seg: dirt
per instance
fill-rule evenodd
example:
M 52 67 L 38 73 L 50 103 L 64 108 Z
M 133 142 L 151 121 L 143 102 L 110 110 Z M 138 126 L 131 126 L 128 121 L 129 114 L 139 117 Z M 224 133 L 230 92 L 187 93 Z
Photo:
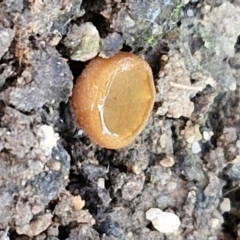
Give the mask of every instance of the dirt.
M 46 239 L 51 240 L 75 239 L 104 240 L 161 240 L 165 239 L 204 240 L 221 240 L 240 239 L 239 193 L 240 173 L 240 8 L 240 0 L 183 0 L 63 0 L 0 0 L 0 224 L 0 240 Z M 71 108 L 71 92 L 76 79 L 90 60 L 97 55 L 108 58 L 120 51 L 132 52 L 146 59 L 153 70 L 157 95 L 153 111 L 146 128 L 129 147 L 117 151 L 102 148 L 94 144 L 77 124 Z M 180 227 L 169 234 L 156 230 L 153 223 L 146 218 L 146 212 L 153 207 L 180 219 Z

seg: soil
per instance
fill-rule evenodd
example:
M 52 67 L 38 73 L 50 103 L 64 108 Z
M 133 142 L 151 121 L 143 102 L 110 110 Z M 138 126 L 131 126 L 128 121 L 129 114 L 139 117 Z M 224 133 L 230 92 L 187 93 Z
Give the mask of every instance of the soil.
M 83 239 L 96 240 L 171 240 L 175 239 L 194 240 L 221 240 L 240 239 L 240 186 L 240 23 L 240 0 L 234 0 L 46 0 L 0 0 L 0 224 L 0 240 L 43 240 Z M 113 57 L 119 51 L 132 52 L 144 58 L 153 70 L 157 95 L 153 111 L 146 128 L 129 147 L 119 150 L 104 149 L 92 142 L 77 123 L 71 107 L 72 87 L 90 59 L 98 55 L 105 58 Z M 157 228 L 154 221 L 145 215 L 150 208 L 156 208 L 180 220 L 180 227 L 167 233 Z M 166 226 L 171 227 L 171 219 L 166 218 Z

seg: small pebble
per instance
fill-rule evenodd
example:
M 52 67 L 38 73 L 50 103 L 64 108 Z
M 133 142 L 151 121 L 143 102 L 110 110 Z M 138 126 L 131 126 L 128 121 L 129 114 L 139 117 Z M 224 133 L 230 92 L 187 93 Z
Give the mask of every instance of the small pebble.
M 37 134 L 40 140 L 39 146 L 42 151 L 46 152 L 47 155 L 51 155 L 53 147 L 55 147 L 57 144 L 58 139 L 59 141 L 59 136 L 56 132 L 55 134 L 54 130 L 52 126 L 45 125 L 41 125 L 43 126 L 40 126 L 37 132 Z
M 229 85 L 229 90 L 234 91 L 236 90 L 237 86 L 236 82 L 234 82 Z
M 222 213 L 225 212 L 229 212 L 231 209 L 231 203 L 229 198 L 224 198 L 221 204 L 220 205 L 220 209 Z
M 218 226 L 220 222 L 219 219 L 215 218 L 212 218 L 211 221 L 211 225 L 213 229 L 216 229 Z
M 188 9 L 187 12 L 187 16 L 189 17 L 193 17 L 194 15 L 194 13 L 192 9 Z
M 170 156 L 166 156 L 165 158 L 160 161 L 160 165 L 164 167 L 172 167 L 175 163 L 174 158 Z
M 168 60 L 169 59 L 167 55 L 162 55 L 161 58 L 162 61 L 167 62 Z
M 1 28 L 0 26 L 0 60 L 2 57 L 8 49 L 9 48 L 11 43 L 13 39 L 15 34 L 13 30 L 9 28 Z
M 240 148 L 240 140 L 237 140 L 236 143 L 237 148 Z
M 105 187 L 105 179 L 103 178 L 99 178 L 97 182 L 98 187 L 104 189 Z
M 69 31 L 68 36 L 69 43 L 71 38 L 74 34 L 72 33 L 76 32 L 76 34 L 79 34 L 79 43 L 74 45 L 78 45 L 72 48 L 70 52 L 70 57 L 72 60 L 85 62 L 95 57 L 96 57 L 100 50 L 100 38 L 99 33 L 96 27 L 90 22 L 85 22 L 87 23 L 83 23 L 80 27 L 76 26 L 73 26 L 73 29 Z
M 198 141 L 194 142 L 193 142 L 191 147 L 192 153 L 196 154 L 200 152 L 201 152 L 201 147 Z
M 49 166 L 50 169 L 55 171 L 59 171 L 61 168 L 61 163 L 57 161 L 50 161 Z
M 188 144 L 189 142 L 190 144 L 194 142 L 199 141 L 202 139 L 202 136 L 199 129 L 201 127 L 198 124 L 194 125 L 193 126 L 191 121 L 188 121 L 187 124 L 186 129 L 185 127 L 183 134 L 184 132 L 184 137 Z
M 151 221 L 155 229 L 163 233 L 173 233 L 177 231 L 181 223 L 179 218 L 176 214 L 169 212 L 163 212 L 161 209 L 157 208 L 150 208 L 146 213 L 146 219 Z
M 82 137 L 86 136 L 86 135 L 84 131 L 80 129 L 77 134 L 79 136 L 77 137 Z
M 212 136 L 212 132 L 204 131 L 203 132 L 203 139 L 207 141 L 209 141 L 210 140 Z
M 80 195 L 76 195 L 78 196 L 72 196 L 73 208 L 75 211 L 78 211 L 82 209 L 85 205 L 85 201 L 83 200 L 82 199 Z

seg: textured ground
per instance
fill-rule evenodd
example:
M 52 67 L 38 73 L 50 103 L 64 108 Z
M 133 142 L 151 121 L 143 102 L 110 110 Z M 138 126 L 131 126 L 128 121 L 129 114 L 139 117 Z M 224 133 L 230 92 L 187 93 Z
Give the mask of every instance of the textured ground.
M 63 239 L 116 240 L 169 240 L 173 239 L 196 240 L 220 240 L 240 239 L 240 187 L 240 9 L 240 0 L 234 0 L 87 0 L 0 0 L 0 240 L 46 239 L 51 240 Z M 155 105 L 148 125 L 132 145 L 124 149 L 116 151 L 101 148 L 92 143 L 76 123 L 70 105 L 72 88 L 77 76 L 81 73 L 88 61 L 96 56 L 111 57 L 120 50 L 133 52 L 145 58 L 153 69 L 157 94 Z M 165 212 L 170 212 L 179 217 L 181 224 L 178 230 L 167 234 L 157 231 L 153 223 L 146 218 L 146 212 L 151 208 L 158 208 Z

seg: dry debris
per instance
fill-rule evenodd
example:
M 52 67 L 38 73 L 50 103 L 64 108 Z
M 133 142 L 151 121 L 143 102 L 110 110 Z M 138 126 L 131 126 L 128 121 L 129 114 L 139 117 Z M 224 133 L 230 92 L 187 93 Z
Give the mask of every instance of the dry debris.
M 190 74 L 185 66 L 184 60 L 179 53 L 175 52 L 170 52 L 168 56 L 168 62 L 164 65 L 163 69 L 159 73 L 159 77 L 157 81 L 157 91 L 158 89 L 157 101 L 162 103 L 161 107 L 158 108 L 157 114 L 161 115 L 165 115 L 168 117 L 178 118 L 182 116 L 186 117 L 190 117 L 194 110 L 194 104 L 191 100 L 196 94 L 196 93 L 201 91 L 208 83 L 206 78 L 206 82 L 202 81 L 197 81 L 196 85 L 191 83 Z

